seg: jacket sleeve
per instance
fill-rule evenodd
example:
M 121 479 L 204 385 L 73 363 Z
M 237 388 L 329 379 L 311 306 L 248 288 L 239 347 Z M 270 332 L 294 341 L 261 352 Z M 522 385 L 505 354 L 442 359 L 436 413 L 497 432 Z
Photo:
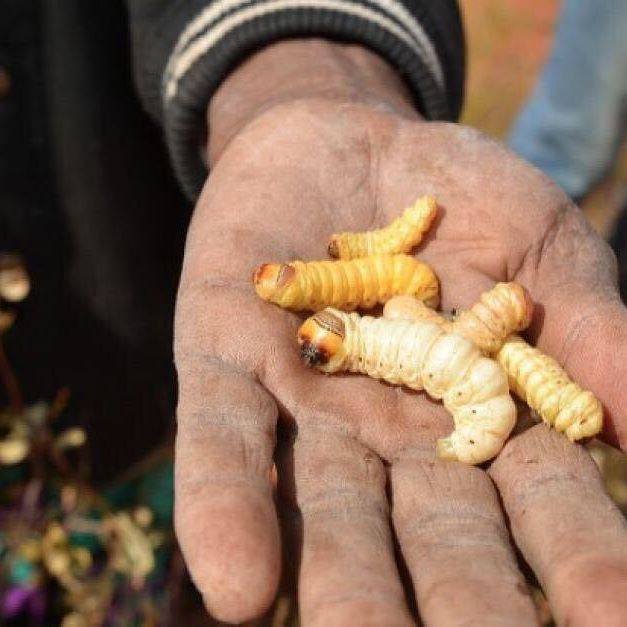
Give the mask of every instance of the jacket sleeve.
M 429 120 L 456 120 L 461 109 L 464 77 L 464 46 L 462 26 L 456 0 L 127 0 L 133 44 L 135 82 L 145 107 L 163 126 L 173 168 L 189 199 L 196 199 L 207 173 L 200 155 L 199 138 L 204 137 L 206 108 L 211 96 L 228 73 L 251 52 L 277 40 L 298 37 L 322 37 L 338 41 L 360 44 L 378 53 L 397 69 L 410 88 L 418 110 Z

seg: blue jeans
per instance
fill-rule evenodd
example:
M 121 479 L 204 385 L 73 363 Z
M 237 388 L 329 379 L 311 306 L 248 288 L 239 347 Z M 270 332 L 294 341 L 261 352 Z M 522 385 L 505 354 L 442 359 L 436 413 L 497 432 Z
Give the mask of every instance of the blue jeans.
M 550 176 L 573 198 L 582 198 L 595 183 L 605 175 L 613 163 L 624 137 L 627 120 L 627 0 L 564 0 L 552 53 L 542 72 L 534 93 L 516 122 L 509 140 L 511 148 Z

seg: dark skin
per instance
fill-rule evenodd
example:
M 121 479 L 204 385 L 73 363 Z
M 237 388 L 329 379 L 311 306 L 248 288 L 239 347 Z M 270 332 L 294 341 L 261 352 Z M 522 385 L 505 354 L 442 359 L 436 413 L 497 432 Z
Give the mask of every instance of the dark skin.
M 323 376 L 300 361 L 295 335 L 302 317 L 259 300 L 251 284 L 251 273 L 262 262 L 325 258 L 331 232 L 377 228 L 387 224 L 420 195 L 432 192 L 439 201 L 441 215 L 415 254 L 434 268 L 441 280 L 443 309 L 467 308 L 498 281 L 518 281 L 527 288 L 537 306 L 530 337 L 544 351 L 557 358 L 575 380 L 598 395 L 607 409 L 605 438 L 627 448 L 625 365 L 627 316 L 616 292 L 614 257 L 574 205 L 542 175 L 486 136 L 458 125 L 424 122 L 417 116 L 400 81 L 383 61 L 363 49 L 309 40 L 279 43 L 255 55 L 231 75 L 215 96 L 208 114 L 211 174 L 199 199 L 189 234 L 177 306 L 175 351 L 180 384 L 176 454 L 176 529 L 191 573 L 212 615 L 235 623 L 260 615 L 274 600 L 280 572 L 281 535 L 273 497 L 273 459 L 276 465 L 285 536 L 297 541 L 300 614 L 304 625 L 412 625 L 393 547 L 394 534 L 411 577 L 419 612 L 427 624 L 536 624 L 535 611 L 514 554 L 514 544 L 538 576 L 559 624 L 620 625 L 627 612 L 627 526 L 603 490 L 598 471 L 585 449 L 541 424 L 513 436 L 489 469 L 435 460 L 434 441 L 452 431 L 451 417 L 439 405 L 416 393 L 359 376 Z

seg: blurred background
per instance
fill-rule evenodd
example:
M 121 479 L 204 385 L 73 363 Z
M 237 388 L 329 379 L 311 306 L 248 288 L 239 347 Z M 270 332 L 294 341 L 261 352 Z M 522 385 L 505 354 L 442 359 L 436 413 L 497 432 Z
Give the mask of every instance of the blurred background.
M 190 210 L 170 176 L 157 129 L 143 114 L 133 94 L 122 2 L 94 3 L 68 2 L 72 10 L 58 11 L 51 2 L 0 1 L 4 17 L 0 25 L 0 379 L 4 393 L 0 415 L 0 624 L 87 627 L 102 625 L 211 625 L 188 579 L 172 533 L 172 444 L 174 391 L 170 352 L 171 318 L 184 229 Z M 561 4 L 558 0 L 462 0 L 468 47 L 468 77 L 463 122 L 507 141 L 551 52 Z M 627 155 L 616 146 L 604 174 L 593 179 L 578 199 L 596 229 L 623 250 L 616 226 L 626 199 Z M 627 468 L 623 455 L 597 443 L 590 446 L 613 500 L 627 513 Z M 296 625 L 296 609 L 288 581 L 284 592 L 260 625 Z M 529 573 L 542 624 L 552 624 L 548 606 Z M 87 49 L 98 72 L 88 74 L 74 50 Z M 93 32 L 81 27 L 84 10 L 99 12 Z M 146 150 L 162 158 L 141 159 Z M 80 220 L 89 205 L 91 222 Z M 165 183 L 157 193 L 152 183 L 155 179 Z M 114 101 L 102 95 L 116 93 Z
M 528 99 L 532 97 L 540 73 L 551 52 L 555 30 L 563 2 L 558 0 L 462 0 L 460 4 L 463 12 L 467 36 L 468 56 L 467 89 L 462 121 L 501 139 L 507 140 L 514 123 Z M 611 235 L 619 211 L 625 201 L 625 184 L 627 180 L 627 152 L 623 149 L 618 151 L 614 167 L 590 191 L 581 203 L 588 217 L 600 233 L 607 237 Z M 616 12 L 617 3 L 604 3 L 613 6 L 608 12 L 611 19 Z

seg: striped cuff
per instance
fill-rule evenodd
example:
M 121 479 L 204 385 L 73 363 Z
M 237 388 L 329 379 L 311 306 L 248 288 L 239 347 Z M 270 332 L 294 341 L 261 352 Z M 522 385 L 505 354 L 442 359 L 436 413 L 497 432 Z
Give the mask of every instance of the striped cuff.
M 451 83 L 450 75 L 463 75 L 459 68 L 451 68 L 449 51 L 439 44 L 444 38 L 428 12 L 428 0 L 411 1 L 411 9 L 399 0 L 217 0 L 197 14 L 182 32 L 165 68 L 162 85 L 163 109 L 167 143 L 176 175 L 190 199 L 196 199 L 207 176 L 199 143 L 206 121 L 207 103 L 221 82 L 235 66 L 254 50 L 277 40 L 296 37 L 323 37 L 339 41 L 361 44 L 378 53 L 400 72 L 413 93 L 418 108 L 427 119 L 456 119 L 461 105 L 461 87 Z

